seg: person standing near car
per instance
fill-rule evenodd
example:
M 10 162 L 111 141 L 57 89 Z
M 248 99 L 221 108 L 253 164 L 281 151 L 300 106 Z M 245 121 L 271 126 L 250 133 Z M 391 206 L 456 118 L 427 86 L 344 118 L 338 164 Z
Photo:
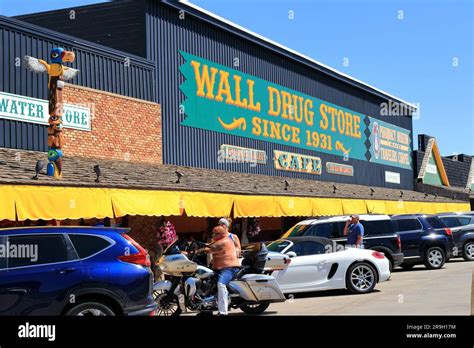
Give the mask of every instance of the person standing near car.
M 362 224 L 360 223 L 358 215 L 351 215 L 350 218 L 346 222 L 343 232 L 344 236 L 347 236 L 347 241 L 346 246 L 348 247 L 363 248 L 363 244 L 364 228 Z
M 212 267 L 217 276 L 218 300 L 218 311 L 219 315 L 228 315 L 228 309 L 229 303 L 227 286 L 239 270 L 240 264 L 237 257 L 236 248 L 234 242 L 229 238 L 229 234 L 225 228 L 219 225 L 214 228 L 212 232 L 212 240 L 208 247 L 199 250 L 212 255 Z

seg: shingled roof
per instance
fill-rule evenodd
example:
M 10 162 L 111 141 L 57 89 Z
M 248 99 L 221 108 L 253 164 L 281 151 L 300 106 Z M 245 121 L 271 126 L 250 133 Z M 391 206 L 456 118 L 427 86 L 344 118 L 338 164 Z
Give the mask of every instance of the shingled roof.
M 367 186 L 288 178 L 289 186 L 285 191 L 284 178 L 253 174 L 246 174 L 197 168 L 166 165 L 153 165 L 123 161 L 64 156 L 63 179 L 48 177 L 44 172 L 39 175 L 39 180 L 31 180 L 35 173 L 35 167 L 37 160 L 47 160 L 46 153 L 12 149 L 0 148 L 0 184 L 61 186 L 78 187 L 98 187 L 140 189 L 194 191 L 262 195 L 274 195 L 370 199 L 393 200 L 399 199 L 416 201 L 455 202 L 463 202 L 458 195 L 458 199 L 429 195 L 421 192 L 374 187 L 374 192 Z M 100 182 L 95 182 L 96 176 L 93 169 L 94 165 L 99 165 L 101 169 Z M 184 174 L 179 183 L 177 183 L 176 170 Z M 337 187 L 335 194 L 333 184 Z

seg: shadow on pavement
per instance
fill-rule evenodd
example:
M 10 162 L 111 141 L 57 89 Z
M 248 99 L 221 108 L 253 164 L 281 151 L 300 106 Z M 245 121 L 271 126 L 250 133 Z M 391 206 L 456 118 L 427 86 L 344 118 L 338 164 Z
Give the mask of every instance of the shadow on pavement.
M 317 291 L 301 293 L 293 294 L 284 294 L 288 301 L 289 296 L 293 296 L 294 299 L 304 298 L 315 297 L 323 297 L 344 296 L 357 296 L 359 295 L 355 294 L 352 293 L 347 290 L 341 289 L 337 290 L 331 290 Z M 375 289 L 371 292 L 374 293 L 380 292 L 380 290 Z M 362 295 L 364 294 L 359 294 Z

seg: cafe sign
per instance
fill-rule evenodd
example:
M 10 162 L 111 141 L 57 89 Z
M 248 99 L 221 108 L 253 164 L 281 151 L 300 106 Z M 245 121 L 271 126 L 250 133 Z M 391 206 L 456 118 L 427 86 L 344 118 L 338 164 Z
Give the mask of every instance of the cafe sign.
M 40 99 L 33 98 L 1 92 L 0 93 L 0 118 L 39 124 L 48 125 L 48 120 L 49 116 L 48 111 L 48 101 Z M 63 123 L 65 128 L 88 131 L 91 131 L 91 113 L 89 108 L 73 105 L 65 104 L 63 107 Z
M 322 169 L 322 163 L 321 158 L 317 157 L 287 152 L 276 150 L 274 150 L 274 165 L 275 169 L 280 170 L 313 174 L 321 175 Z
M 244 137 L 343 157 L 367 161 L 374 155 L 368 124 L 377 120 L 362 114 L 305 94 L 244 73 L 188 53 L 180 51 L 185 63 L 179 67 L 185 79 L 180 88 L 186 97 L 182 107 L 186 116 L 180 125 Z M 394 166 L 411 167 L 409 157 L 393 159 L 398 153 L 405 154 L 410 145 L 400 135 L 397 140 L 381 138 L 383 147 L 381 155 L 374 162 L 389 164 Z M 379 122 L 384 128 L 393 130 L 409 137 L 409 131 L 387 124 Z M 391 152 L 393 145 L 399 146 L 395 155 Z

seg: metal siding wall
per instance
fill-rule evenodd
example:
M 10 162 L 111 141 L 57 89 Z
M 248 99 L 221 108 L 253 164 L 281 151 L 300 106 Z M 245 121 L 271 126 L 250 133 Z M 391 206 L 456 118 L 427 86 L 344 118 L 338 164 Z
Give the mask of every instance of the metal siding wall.
M 56 37 L 49 38 L 47 33 L 35 32 L 36 27 L 0 16 L 0 91 L 47 100 L 47 74 L 34 74 L 22 66 L 15 66 L 15 59 L 19 57 L 22 61 L 24 55 L 47 59 L 53 46 L 60 46 L 75 52 L 76 60 L 71 66 L 81 71 L 78 76 L 70 83 L 141 99 L 155 101 L 154 87 L 153 85 L 155 68 L 153 63 L 137 57 L 129 57 L 131 66 L 125 67 L 126 53 L 108 52 L 102 47 L 71 40 L 70 36 L 61 38 L 59 33 L 55 33 Z M 14 148 L 38 151 L 47 151 L 47 126 L 17 121 L 0 119 L 0 147 Z
M 380 115 L 380 104 L 382 99 L 309 68 L 218 28 L 210 25 L 188 14 L 184 19 L 179 19 L 177 10 L 154 1 L 150 1 L 146 20 L 147 28 L 147 58 L 156 62 L 156 71 L 157 101 L 162 105 L 163 139 L 163 163 L 178 165 L 278 176 L 400 188 L 413 189 L 413 171 L 356 160 L 342 162 L 340 157 L 268 142 L 244 138 L 180 125 L 185 116 L 179 112 L 179 106 L 185 99 L 179 88 L 184 79 L 178 67 L 185 62 L 177 50 L 182 50 L 232 68 L 234 56 L 241 60 L 238 70 L 353 110 L 408 129 L 412 131 L 411 117 L 385 117 Z M 320 156 L 324 166 L 327 161 L 341 162 L 354 166 L 355 177 L 328 174 L 324 169 L 321 176 L 308 174 L 278 171 L 273 168 L 273 149 Z M 266 165 L 259 165 L 253 168 L 246 164 L 219 164 L 216 159 L 221 143 L 264 150 L 269 158 Z M 384 178 L 384 170 L 400 172 L 402 185 L 386 184 Z

